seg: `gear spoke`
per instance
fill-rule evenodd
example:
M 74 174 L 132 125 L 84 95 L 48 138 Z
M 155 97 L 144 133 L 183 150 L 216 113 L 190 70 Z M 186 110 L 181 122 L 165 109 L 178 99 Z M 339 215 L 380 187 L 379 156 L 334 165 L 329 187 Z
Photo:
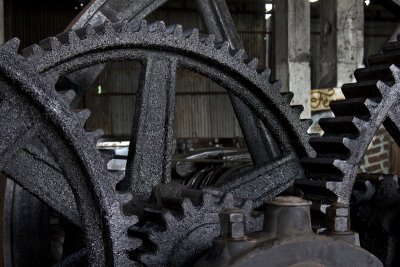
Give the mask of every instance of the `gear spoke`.
M 145 63 L 145 70 L 142 71 L 136 102 L 136 109 L 133 121 L 133 127 L 131 137 L 125 178 L 130 190 L 135 193 L 135 197 L 146 202 L 150 200 L 153 187 L 158 184 L 170 182 L 171 178 L 172 151 L 173 133 L 173 121 L 175 109 L 175 79 L 177 63 L 174 59 L 163 59 L 155 57 L 149 57 Z
M 17 95 L 13 95 L 13 89 L 8 86 L 3 80 L 0 83 L 0 112 L 3 114 L 0 117 L 0 125 L 5 128 L 0 133 L 0 168 L 1 168 L 8 164 L 12 157 L 19 149 L 26 144 L 22 141 L 32 138 L 36 133 L 39 127 L 40 122 L 34 118 L 30 109 L 24 109 L 23 107 L 29 104 L 25 100 L 21 100 Z M 20 123 L 15 123 L 17 121 Z
M 36 146 L 30 145 L 26 148 L 19 151 L 12 159 L 11 163 L 4 167 L 3 172 L 7 178 L 11 179 L 20 185 L 26 190 L 37 197 L 65 218 L 76 225 L 80 226 L 80 219 L 76 207 L 74 196 L 68 184 L 64 178 L 57 165 L 54 161 L 50 162 L 48 160 L 52 158 L 48 155 L 43 156 Z
M 270 199 L 283 191 L 283 188 L 287 188 L 291 185 L 295 179 L 303 176 L 303 172 L 302 167 L 294 154 L 292 154 L 270 164 L 258 165 L 249 169 L 240 170 L 233 173 L 233 175 L 229 176 L 222 183 L 224 184 L 217 183 L 218 188 L 225 192 L 229 192 L 238 197 L 253 200 L 256 207 L 262 205 L 265 199 Z M 267 192 L 262 189 L 268 187 L 271 189 Z

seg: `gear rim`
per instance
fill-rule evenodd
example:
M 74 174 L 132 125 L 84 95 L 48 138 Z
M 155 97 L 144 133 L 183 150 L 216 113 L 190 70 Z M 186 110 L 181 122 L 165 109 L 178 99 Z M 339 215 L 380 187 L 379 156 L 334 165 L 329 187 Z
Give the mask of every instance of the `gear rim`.
M 35 74 L 30 62 L 15 53 L 18 47 L 13 41 L 4 45 L 0 49 L 1 57 L 0 68 L 2 73 L 13 85 L 16 93 L 20 94 L 35 106 L 34 113 L 36 109 L 41 110 L 39 117 L 44 117 L 44 122 L 59 129 L 45 127 L 46 131 L 45 137 L 41 136 L 58 160 L 60 166 L 63 170 L 73 190 L 80 207 L 80 213 L 86 234 L 87 246 L 85 253 L 91 266 L 111 265 L 125 266 L 127 257 L 125 248 L 138 245 L 137 241 L 129 240 L 122 233 L 126 232 L 128 226 L 134 219 L 123 216 L 119 202 L 115 198 L 109 179 L 111 177 L 117 181 L 118 178 L 107 172 L 99 153 L 89 147 L 94 147 L 94 142 L 100 136 L 84 131 L 82 127 L 86 118 L 79 113 L 73 113 L 62 97 L 48 87 L 47 80 Z M 88 158 L 97 158 L 103 168 L 98 168 Z M 68 170 L 67 163 L 77 166 L 75 170 Z M 49 141 L 50 136 L 57 140 L 64 140 L 61 142 Z M 10 64 L 19 68 L 9 68 Z M 99 237 L 98 232 L 104 233 Z M 91 186 L 84 186 L 88 182 Z M 80 179 L 85 176 L 89 179 Z

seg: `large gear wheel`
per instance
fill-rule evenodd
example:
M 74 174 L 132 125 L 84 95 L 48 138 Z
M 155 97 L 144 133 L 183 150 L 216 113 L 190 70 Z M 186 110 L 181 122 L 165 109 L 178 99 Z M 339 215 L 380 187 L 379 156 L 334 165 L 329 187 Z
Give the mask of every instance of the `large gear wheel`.
M 79 216 L 71 190 L 63 177 L 57 165 L 38 142 L 34 142 L 34 144 L 22 150 L 17 161 L 6 170 L 7 177 L 15 181 L 26 190 L 46 203 L 64 218 L 76 226 L 80 225 Z M 115 22 L 125 19 L 142 19 L 164 4 L 168 0 L 139 0 L 135 1 L 113 0 L 92 0 L 84 9 L 70 24 L 66 29 L 76 29 L 89 24 L 94 25 L 100 24 L 107 20 Z M 248 107 L 232 94 L 228 92 L 236 113 L 240 115 L 238 119 L 245 137 L 251 156 L 255 163 L 262 164 L 268 161 L 276 160 L 279 156 L 279 152 L 270 133 L 258 119 L 257 121 Z M 231 48 L 239 49 L 243 47 L 225 1 L 217 0 L 208 1 L 196 0 L 197 7 L 209 33 L 214 34 L 217 42 L 228 41 Z M 71 100 L 73 108 L 101 71 L 102 67 L 98 65 L 90 68 L 83 69 L 68 76 L 69 82 L 66 93 Z M 248 197 L 255 187 L 253 181 L 248 181 L 244 184 L 239 180 L 224 186 L 226 191 L 234 191 L 238 194 L 243 194 Z M 271 197 L 289 185 L 280 185 L 284 182 L 280 177 L 276 177 L 274 181 L 270 181 L 269 185 L 274 185 L 274 190 L 259 190 L 257 204 L 261 203 L 262 196 Z M 291 94 L 285 96 L 287 102 L 290 102 Z M 145 194 L 149 195 L 150 191 L 147 187 Z M 24 243 L 24 239 L 18 242 Z M 31 201 L 26 198 L 26 202 Z
M 357 177 L 358 171 L 369 145 L 380 126 L 384 125 L 396 142 L 399 143 L 400 123 L 398 119 L 400 108 L 399 104 L 400 94 L 400 71 L 396 66 L 391 64 L 396 63 L 398 42 L 386 45 L 383 54 L 370 57 L 368 61 L 369 66 L 364 69 L 358 69 L 355 73 L 357 83 L 343 85 L 342 91 L 346 99 L 331 102 L 330 106 L 336 117 L 321 119 L 319 123 L 324 132 L 324 136 L 311 138 L 310 143 L 317 152 L 318 157 L 303 159 L 303 163 L 311 180 L 303 183 L 309 186 L 325 187 L 336 195 L 336 201 L 349 205 L 353 187 Z
M 114 23 L 126 20 L 136 20 L 145 19 L 147 16 L 167 2 L 169 0 L 138 0 L 134 1 L 118 0 L 92 0 L 73 20 L 66 30 L 81 28 L 88 25 L 99 25 L 108 21 Z M 237 118 L 245 138 L 249 152 L 254 162 L 261 163 L 274 159 L 279 156 L 279 152 L 270 133 L 254 115 L 246 104 L 229 92 L 228 92 L 233 108 L 236 114 L 240 114 Z M 230 47 L 235 50 L 243 49 L 244 47 L 237 31 L 225 0 L 195 0 L 198 12 L 204 23 L 208 34 L 214 35 L 216 42 L 228 42 Z M 84 69 L 68 76 L 67 80 L 77 93 L 75 102 L 82 98 L 85 93 L 104 67 L 104 64 Z
M 127 251 L 141 245 L 140 240 L 127 238 L 127 228 L 136 219 L 123 216 L 122 208 L 113 189 L 120 177 L 107 171 L 105 161 L 94 147 L 99 137 L 99 132 L 86 132 L 83 128 L 86 117 L 69 109 L 69 100 L 56 92 L 52 86 L 51 81 L 38 75 L 33 67 L 33 62 L 16 54 L 19 42 L 15 39 L 0 47 L 0 54 L 1 91 L 2 99 L 0 108 L 2 129 L 0 138 L 1 170 L 5 169 L 18 155 L 19 150 L 23 148 L 31 138 L 38 137 L 45 145 L 53 156 L 70 187 L 77 204 L 82 230 L 85 234 L 85 246 L 63 260 L 62 264 L 80 264 L 86 261 L 91 266 L 125 266 L 129 261 Z
M 346 99 L 334 101 L 329 104 L 336 117 L 320 119 L 319 123 L 324 132 L 323 136 L 311 138 L 310 143 L 315 149 L 318 157 L 302 159 L 309 180 L 300 180 L 296 182 L 308 198 L 323 204 L 329 204 L 336 201 L 352 207 L 356 230 L 360 232 L 361 244 L 379 257 L 386 266 L 397 266 L 399 261 L 397 256 L 399 250 L 397 229 L 398 219 L 396 213 L 399 207 L 392 205 L 399 197 L 395 194 L 398 190 L 397 176 L 383 175 L 379 178 L 375 175 L 359 173 L 359 169 L 369 145 L 379 128 L 383 125 L 395 142 L 399 144 L 400 123 L 399 119 L 400 109 L 400 71 L 397 66 L 399 61 L 400 40 L 386 44 L 381 53 L 368 58 L 366 67 L 355 71 L 356 83 L 342 85 L 342 91 Z M 383 216 L 376 216 L 386 210 L 390 210 L 390 214 Z M 391 188 L 382 188 L 382 184 Z M 387 199 L 382 201 L 383 196 Z
M 37 72 L 56 83 L 59 77 L 85 67 L 110 61 L 125 60 L 137 60 L 143 63 L 142 80 L 139 86 L 139 100 L 137 104 L 126 171 L 125 188 L 134 192 L 139 199 L 146 201 L 150 199 L 153 186 L 170 181 L 171 152 L 174 102 L 175 71 L 177 67 L 186 68 L 207 76 L 240 98 L 259 118 L 270 131 L 280 150 L 280 157 L 273 162 L 256 165 L 249 170 L 243 171 L 239 177 L 234 177 L 230 183 L 221 186 L 225 192 L 232 192 L 238 196 L 254 200 L 259 206 L 264 198 L 273 196 L 290 186 L 294 179 L 302 176 L 302 169 L 297 159 L 314 153 L 309 145 L 306 130 L 309 126 L 309 121 L 299 121 L 299 115 L 302 110 L 301 106 L 289 107 L 290 94 L 282 97 L 279 92 L 279 83 L 270 84 L 269 79 L 269 70 L 257 73 L 257 60 L 246 61 L 243 50 L 231 51 L 227 42 L 216 49 L 212 36 L 200 38 L 198 30 L 183 32 L 180 24 L 167 27 L 160 21 L 149 25 L 144 21 L 138 22 L 110 24 L 73 31 L 49 38 L 25 50 L 25 55 L 35 62 Z
M 166 28 L 162 21 L 149 25 L 144 21 L 127 23 L 108 24 L 68 32 L 46 40 L 24 51 L 31 66 L 45 79 L 47 86 L 43 93 L 55 94 L 54 87 L 59 77 L 82 68 L 109 61 L 122 60 L 140 60 L 145 66 L 141 88 L 142 98 L 139 103 L 139 117 L 135 119 L 134 137 L 130 150 L 135 152 L 131 159 L 132 166 L 127 172 L 130 191 L 135 194 L 136 201 L 149 200 L 141 194 L 150 194 L 154 185 L 170 182 L 169 171 L 171 160 L 172 123 L 174 87 L 174 75 L 177 65 L 207 76 L 230 91 L 246 103 L 272 133 L 281 150 L 281 158 L 271 164 L 267 163 L 258 165 L 241 173 L 242 184 L 246 184 L 248 191 L 244 196 L 252 197 L 259 206 L 263 198 L 272 196 L 287 188 L 296 178 L 302 175 L 299 158 L 313 153 L 307 142 L 308 121 L 298 121 L 301 108 L 288 106 L 291 99 L 290 94 L 282 97 L 279 92 L 279 83 L 269 84 L 269 71 L 257 73 L 257 60 L 245 61 L 243 50 L 231 51 L 227 42 L 217 49 L 211 36 L 202 39 L 196 29 L 184 34 L 180 25 Z M 127 263 L 124 252 L 134 249 L 140 244 L 134 239 L 129 239 L 125 231 L 128 224 L 134 225 L 134 219 L 128 220 L 119 218 L 118 203 L 110 204 L 108 199 L 114 199 L 111 185 L 119 181 L 103 169 L 92 162 L 98 160 L 99 154 L 92 152 L 97 138 L 91 138 L 91 145 L 82 145 L 86 139 L 74 136 L 68 137 L 79 150 L 78 159 L 83 156 L 84 164 L 91 168 L 89 189 L 94 188 L 96 195 L 95 200 L 102 203 L 91 203 L 91 209 L 99 209 L 106 213 L 103 217 L 95 214 L 92 218 L 104 218 L 104 223 L 112 228 L 109 232 L 98 227 L 85 228 L 90 219 L 75 219 L 86 230 L 88 237 L 98 238 L 104 235 L 110 236 L 116 241 L 102 242 L 92 242 L 100 249 L 86 249 L 90 263 L 97 266 L 108 265 L 123 266 Z M 79 215 L 91 201 L 82 201 L 76 195 L 74 186 L 71 185 L 72 196 L 66 196 L 67 200 L 76 198 Z M 62 161 L 59 168 L 62 172 L 54 179 L 62 184 L 64 172 L 72 171 L 64 166 Z M 85 110 L 79 113 L 80 120 L 79 127 L 83 127 L 85 121 L 90 114 Z M 157 99 L 156 103 L 162 107 L 147 106 L 145 99 Z M 211 240 L 219 234 L 216 228 L 208 233 L 207 240 Z M 235 187 L 225 189 L 243 197 L 237 185 L 233 183 Z M 149 139 L 149 133 L 143 127 L 144 123 L 150 126 L 153 137 Z M 159 124 L 157 119 L 167 122 L 161 129 L 157 128 Z M 71 100 L 74 96 L 66 92 L 65 97 Z M 103 252 L 114 252 L 103 256 L 95 254 Z M 69 131 L 68 126 L 62 125 L 62 131 Z M 70 121 L 69 114 L 63 114 L 65 120 Z M 85 153 L 96 154 L 96 157 L 88 157 Z M 154 139 L 154 132 L 162 141 Z M 113 247 L 102 248 L 111 243 Z M 51 199 L 45 202 L 52 206 Z M 191 220 L 184 220 L 187 225 Z M 62 214 L 67 211 L 60 209 Z M 165 90 L 160 90 L 161 84 Z

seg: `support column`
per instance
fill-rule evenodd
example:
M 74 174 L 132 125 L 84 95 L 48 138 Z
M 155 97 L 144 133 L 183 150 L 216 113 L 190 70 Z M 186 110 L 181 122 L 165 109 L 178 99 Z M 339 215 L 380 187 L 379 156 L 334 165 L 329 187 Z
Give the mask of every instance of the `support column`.
M 321 0 L 321 44 L 320 72 L 317 87 L 318 89 L 327 88 L 340 87 L 345 83 L 355 82 L 353 73 L 355 69 L 361 67 L 364 53 L 364 0 Z
M 311 118 L 310 98 L 311 82 L 310 57 L 310 5 L 309 0 L 276 0 L 275 5 L 275 23 L 274 27 L 275 39 L 275 50 L 276 78 L 282 81 L 282 87 L 281 91 L 291 91 L 295 94 L 291 104 L 300 104 L 304 106 L 304 110 L 302 114 L 302 118 Z

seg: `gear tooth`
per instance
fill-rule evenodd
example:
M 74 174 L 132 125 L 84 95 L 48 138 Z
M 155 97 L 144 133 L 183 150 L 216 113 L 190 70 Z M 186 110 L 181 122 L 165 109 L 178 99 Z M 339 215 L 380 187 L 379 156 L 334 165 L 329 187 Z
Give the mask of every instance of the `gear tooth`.
M 162 21 L 159 21 L 149 24 L 147 28 L 148 28 L 148 32 L 157 32 L 162 33 L 166 31 L 166 27 L 164 22 Z
M 131 238 L 127 237 L 125 242 L 121 242 L 121 243 L 123 247 L 122 247 L 126 252 L 130 252 L 138 248 L 143 245 L 143 241 L 138 238 Z M 127 262 L 131 262 L 131 260 L 128 255 L 125 256 L 129 258 L 124 261 L 125 265 L 126 263 Z M 142 266 L 138 264 L 139 265 L 131 265 L 134 266 Z M 118 266 L 123 266 L 121 265 L 115 265 Z
M 279 93 L 281 88 L 282 88 L 282 82 L 279 80 L 275 81 L 272 85 L 272 90 Z
M 258 213 L 256 214 L 250 214 L 246 216 L 246 225 L 247 229 L 246 230 L 251 233 L 256 232 L 262 231 L 263 226 L 264 222 L 264 218 L 263 213 Z
M 164 21 L 160 21 L 157 26 L 157 27 L 156 31 L 162 33 L 166 32 L 166 26 Z
M 203 196 L 203 205 L 201 206 L 205 207 L 209 207 L 215 205 L 215 198 L 212 194 L 206 193 L 204 193 Z
M 342 142 L 345 147 L 349 149 L 349 151 L 354 151 L 356 146 L 360 145 L 358 143 L 358 142 L 353 140 L 346 137 L 344 137 Z
M 368 99 L 365 100 L 364 104 L 367 108 L 368 109 L 370 114 L 374 114 L 375 111 L 377 107 L 378 103 L 368 98 Z
M 215 45 L 215 35 L 211 35 L 213 34 L 209 35 L 208 35 L 205 41 L 206 46 L 214 47 Z
M 114 186 L 116 187 L 118 183 L 119 183 L 123 180 L 125 176 L 125 172 L 123 171 L 114 171 L 113 173 L 113 177 L 114 176 L 112 180 L 114 181 Z M 126 202 L 123 203 L 126 204 L 130 201 L 132 200 L 129 200 Z
M 115 152 L 114 150 L 106 149 L 105 150 L 101 150 L 100 152 L 104 161 L 104 166 L 108 166 L 108 164 L 115 156 Z M 119 178 L 114 181 L 116 183 L 117 183 L 120 181 L 117 181 Z
M 224 41 L 222 45 L 219 49 L 220 50 L 223 52 L 228 53 L 229 53 L 230 49 L 230 45 L 228 41 Z
M 346 174 L 348 171 L 349 167 L 349 163 L 345 161 L 341 160 L 336 160 L 333 162 L 333 166 L 334 166 L 344 174 Z
M 257 70 L 258 64 L 258 60 L 257 58 L 253 58 L 248 64 L 249 67 L 254 70 Z
M 57 51 L 62 45 L 60 41 L 59 42 L 58 38 L 54 37 L 50 37 L 50 42 L 51 50 Z
M 65 100 L 66 100 L 68 104 L 72 104 L 71 103 L 74 99 L 76 97 L 76 93 L 75 91 L 71 89 L 71 90 L 60 91 L 60 93 Z
M 298 118 L 299 116 L 300 118 L 300 114 L 303 112 L 304 108 L 303 105 L 295 105 L 291 106 L 292 109 Z
M 89 25 L 85 28 L 85 34 L 87 39 L 97 39 L 98 37 L 97 33 L 96 32 L 96 31 L 93 26 Z
M 183 29 L 182 25 L 178 24 L 177 24 L 174 29 L 173 31 L 173 35 L 177 37 L 179 37 L 183 36 Z
M 2 45 L 6 51 L 12 53 L 12 54 L 16 54 L 18 51 L 20 43 L 20 40 L 17 38 L 12 38 Z
M 391 87 L 387 85 L 387 84 L 382 81 L 378 81 L 376 84 L 376 86 L 383 97 L 389 94 L 391 90 Z
M 177 26 L 177 24 L 172 24 L 168 26 L 167 25 L 165 32 L 168 34 L 173 34 L 174 31 Z
M 174 227 L 178 222 L 176 218 L 170 211 L 166 211 L 163 215 L 164 220 L 168 228 L 169 227 Z
M 225 207 L 229 207 L 233 204 L 231 203 L 234 203 L 234 195 L 231 193 L 227 193 L 224 198 L 222 202 L 222 206 Z
M 117 199 L 120 203 L 125 204 L 126 204 L 132 201 L 133 199 L 133 198 L 132 194 L 128 193 L 124 193 L 118 194 L 117 192 Z M 129 222 L 128 221 L 129 225 L 129 226 L 133 224 L 135 224 L 130 221 Z M 137 216 L 132 216 L 135 217 Z M 135 223 L 137 223 L 136 221 Z
M 51 73 L 46 75 L 46 87 L 47 85 L 50 91 L 52 89 L 55 88 L 55 86 L 59 78 L 59 75 L 55 73 Z
M 187 30 L 183 32 L 182 36 L 187 39 L 188 39 L 193 43 L 198 43 L 200 39 L 199 34 L 199 30 L 195 28 L 193 29 Z
M 82 110 L 81 110 L 77 112 L 76 113 L 79 118 L 81 122 L 81 126 L 84 127 L 85 124 L 87 119 L 90 117 L 91 113 L 89 109 L 84 109 Z
M 289 105 L 291 102 L 294 96 L 294 93 L 290 91 L 289 92 L 285 92 L 281 93 L 282 98 L 284 99 L 284 103 Z
M 104 134 L 104 133 L 103 129 L 96 129 L 96 130 L 88 132 L 88 133 L 90 136 L 92 141 L 96 144 L 97 144 L 97 143 Z
M 131 21 L 127 21 L 127 32 L 130 33 L 132 32 L 133 33 L 140 31 L 141 23 L 141 21 L 135 20 Z
M 200 38 L 199 35 L 199 30 L 195 28 L 195 29 L 192 30 L 190 34 L 189 39 L 192 43 L 198 43 Z
M 393 63 L 390 67 L 390 69 L 394 78 L 396 83 L 399 83 L 400 81 L 400 72 L 399 68 L 394 65 Z
M 265 68 L 264 72 L 263 70 L 261 74 L 262 78 L 268 81 L 270 78 L 271 70 L 267 68 L 266 70 Z M 273 84 L 274 85 L 276 82 Z
M 242 63 L 244 62 L 246 55 L 245 51 L 244 49 L 240 49 L 235 53 L 234 57 L 235 59 Z
M 195 208 L 192 202 L 189 198 L 185 198 L 182 203 L 182 207 L 185 214 L 187 214 L 191 213 L 194 208 L 195 210 Z
M 148 25 L 146 20 L 141 20 L 139 28 L 140 33 L 141 32 L 148 32 Z
M 309 129 L 313 122 L 312 119 L 301 119 L 300 122 L 301 120 L 302 127 L 305 132 L 307 132 L 308 128 Z
M 104 35 L 108 36 L 110 35 L 114 35 L 115 33 L 114 25 L 109 21 L 107 21 L 103 24 L 104 28 Z
M 121 32 L 124 33 L 129 33 L 130 31 L 130 24 L 128 20 L 124 20 L 122 21 Z
M 22 51 L 22 55 L 26 57 L 37 57 L 41 58 L 44 53 L 44 50 L 38 45 L 36 44 L 34 44 L 28 47 L 23 49 Z
M 254 209 L 253 202 L 249 200 L 246 200 L 242 205 L 240 208 L 244 213 L 246 213 L 250 214 L 253 210 Z
M 360 133 L 362 132 L 366 123 L 366 122 L 356 117 L 355 116 L 352 120 L 353 125 L 357 128 Z
M 80 39 L 77 34 L 74 30 L 69 30 L 68 33 L 68 42 L 71 44 L 77 44 L 80 40 Z

